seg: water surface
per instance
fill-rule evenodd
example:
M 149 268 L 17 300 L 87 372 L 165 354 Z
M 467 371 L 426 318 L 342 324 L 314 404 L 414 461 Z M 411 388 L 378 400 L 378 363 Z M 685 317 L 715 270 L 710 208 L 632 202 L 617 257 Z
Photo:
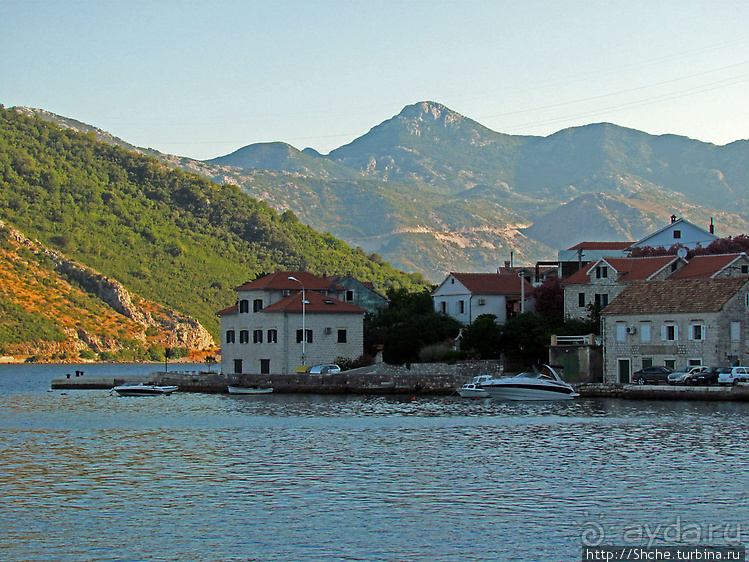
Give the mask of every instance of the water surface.
M 654 544 L 695 543 L 725 544 L 749 532 L 749 486 L 748 403 L 646 402 L 599 399 L 538 403 L 508 403 L 457 398 L 289 395 L 235 396 L 179 393 L 166 397 L 118 397 L 105 390 L 48 392 L 50 379 L 64 375 L 64 366 L 0 366 L 0 560 L 167 560 L 171 561 L 220 560 L 304 561 L 309 560 L 579 560 L 582 543 L 618 544 L 655 534 Z M 156 370 L 154 366 L 76 366 L 92 374 L 111 368 Z M 708 526 L 720 523 L 722 530 L 707 537 Z

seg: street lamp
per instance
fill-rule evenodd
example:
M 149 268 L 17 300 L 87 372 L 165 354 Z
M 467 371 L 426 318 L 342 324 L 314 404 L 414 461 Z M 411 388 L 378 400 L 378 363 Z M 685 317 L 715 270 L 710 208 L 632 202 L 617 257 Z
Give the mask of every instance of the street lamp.
M 287 278 L 300 284 L 302 288 L 302 365 L 306 365 L 306 350 L 305 346 L 306 340 L 306 317 L 305 319 L 306 306 L 305 289 L 303 283 L 292 275 Z

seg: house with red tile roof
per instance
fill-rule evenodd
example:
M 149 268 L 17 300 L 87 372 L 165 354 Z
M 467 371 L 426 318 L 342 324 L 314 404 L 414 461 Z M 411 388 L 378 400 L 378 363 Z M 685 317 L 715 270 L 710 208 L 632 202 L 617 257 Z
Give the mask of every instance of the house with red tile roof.
M 670 223 L 657 231 L 637 241 L 605 242 L 582 242 L 570 248 L 558 252 L 560 278 L 566 278 L 586 265 L 605 257 L 628 257 L 635 248 L 649 247 L 660 248 L 658 247 L 670 248 L 675 245 L 679 245 L 689 249 L 700 247 L 705 247 L 718 238 L 714 233 L 714 226 L 711 220 L 708 231 L 682 218 L 678 218 L 673 214 Z
M 636 281 L 629 284 L 601 314 L 601 321 L 604 361 L 604 383 L 628 383 L 639 369 L 653 365 L 665 365 L 678 370 L 692 365 L 725 366 L 749 364 L 749 278 L 745 277 Z
M 465 324 L 471 324 L 479 315 L 492 314 L 496 316 L 496 322 L 502 324 L 522 311 L 533 311 L 533 285 L 520 275 L 515 273 L 450 273 L 432 293 L 435 310 L 449 315 Z
M 749 257 L 744 252 L 733 254 L 721 254 L 696 256 L 689 260 L 688 264 L 669 277 L 670 280 L 685 279 L 712 278 L 744 276 L 749 275 Z
M 326 277 L 321 278 L 303 271 L 280 271 L 236 287 L 237 300 L 235 304 L 217 313 L 221 318 L 222 368 L 223 373 L 293 373 L 298 367 L 332 362 L 340 356 L 354 360 L 363 353 L 363 325 L 364 309 L 342 299 L 346 290 Z
M 661 257 L 635 258 L 601 258 L 561 281 L 564 293 L 564 313 L 566 317 L 583 319 L 589 316 L 591 306 L 604 308 L 622 292 L 628 284 L 634 281 L 665 279 L 674 274 L 687 265 L 685 258 L 674 256 L 663 256 Z

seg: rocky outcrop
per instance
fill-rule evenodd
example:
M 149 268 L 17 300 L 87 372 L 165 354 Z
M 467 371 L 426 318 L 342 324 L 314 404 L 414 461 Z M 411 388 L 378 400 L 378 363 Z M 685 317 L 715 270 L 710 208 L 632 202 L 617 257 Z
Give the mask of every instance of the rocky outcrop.
M 197 320 L 175 311 L 167 311 L 161 314 L 154 314 L 135 303 L 142 299 L 136 298 L 120 283 L 90 268 L 69 259 L 61 253 L 46 247 L 37 241 L 29 239 L 19 231 L 7 225 L 0 219 L 0 228 L 5 228 L 12 239 L 36 254 L 42 253 L 51 259 L 59 273 L 89 293 L 95 296 L 118 313 L 147 328 L 152 327 L 169 334 L 168 346 L 200 350 L 215 347 L 212 336 Z M 98 341 L 96 336 L 80 332 L 73 335 L 94 349 L 113 349 L 111 341 Z

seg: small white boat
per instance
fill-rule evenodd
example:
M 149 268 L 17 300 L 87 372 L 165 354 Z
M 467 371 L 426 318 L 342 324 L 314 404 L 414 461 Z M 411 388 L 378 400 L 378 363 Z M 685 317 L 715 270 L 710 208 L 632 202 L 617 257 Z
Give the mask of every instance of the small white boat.
M 273 392 L 273 388 L 271 387 L 262 388 L 255 386 L 250 387 L 236 386 L 228 385 L 228 392 L 231 394 L 243 394 L 247 395 L 260 394 L 269 394 Z
M 146 383 L 139 383 L 135 384 L 131 383 L 127 383 L 113 388 L 111 390 L 121 396 L 143 396 L 164 395 L 168 395 L 178 390 L 178 386 L 162 386 Z
M 493 379 L 481 385 L 492 398 L 507 400 L 568 400 L 578 396 L 572 386 L 565 382 L 550 365 L 542 365 L 529 371 L 521 373 L 513 377 Z
M 471 382 L 463 385 L 458 389 L 458 393 L 461 397 L 472 398 L 488 398 L 489 396 L 488 392 L 481 385 L 493 379 L 490 375 L 479 375 L 481 376 L 474 377 Z

